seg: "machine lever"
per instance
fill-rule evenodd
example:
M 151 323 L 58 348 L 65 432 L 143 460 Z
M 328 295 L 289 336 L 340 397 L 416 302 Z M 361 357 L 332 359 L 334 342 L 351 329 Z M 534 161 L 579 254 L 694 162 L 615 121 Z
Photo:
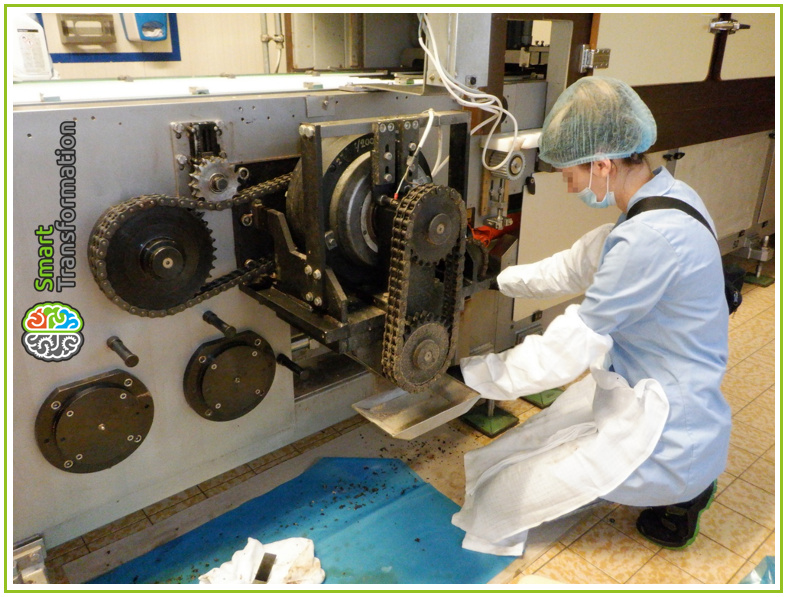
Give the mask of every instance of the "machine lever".
M 107 346 L 117 354 L 123 361 L 126 366 L 133 367 L 137 365 L 139 361 L 139 357 L 130 351 L 117 336 L 112 336 L 107 339 Z
M 206 311 L 203 316 L 204 321 L 215 327 L 225 335 L 225 337 L 230 338 L 236 335 L 236 328 L 228 324 L 221 319 L 214 313 L 211 311 Z
M 298 378 L 298 379 L 302 381 L 306 380 L 309 376 L 309 370 L 302 367 L 283 354 L 279 354 L 276 358 L 277 363 L 292 371 Z

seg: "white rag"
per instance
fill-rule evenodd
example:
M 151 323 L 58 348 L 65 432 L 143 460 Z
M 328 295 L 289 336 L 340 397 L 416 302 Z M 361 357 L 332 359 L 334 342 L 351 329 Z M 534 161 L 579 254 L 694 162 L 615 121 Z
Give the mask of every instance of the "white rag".
M 292 538 L 264 545 L 254 538 L 249 538 L 245 548 L 234 553 L 231 560 L 199 577 L 199 584 L 252 584 L 265 553 L 275 553 L 277 558 L 269 574 L 267 584 L 321 584 L 326 578 L 318 558 L 314 557 L 314 544 L 312 540 L 304 538 Z
M 591 374 L 568 388 L 552 405 L 490 444 L 465 454 L 466 492 L 464 507 L 452 519 L 452 523 L 466 531 L 463 548 L 500 555 L 523 555 L 528 530 L 544 522 L 559 518 L 611 492 L 650 456 L 660 436 L 668 415 L 668 400 L 659 383 L 651 379 L 642 380 L 633 388 L 620 376 L 607 370 L 592 367 Z

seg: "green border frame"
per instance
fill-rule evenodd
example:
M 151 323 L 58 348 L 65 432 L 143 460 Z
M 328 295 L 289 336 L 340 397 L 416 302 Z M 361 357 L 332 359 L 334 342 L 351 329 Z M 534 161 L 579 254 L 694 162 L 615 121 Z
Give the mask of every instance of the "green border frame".
M 783 4 L 590 4 L 345 4 L 239 4 L 173 4 L 172 8 L 325 8 L 423 8 L 428 7 L 452 9 L 463 8 L 511 9 L 574 8 L 589 10 L 604 8 L 708 8 L 718 12 L 725 8 L 777 8 L 779 21 L 779 62 L 776 70 L 782 75 L 783 37 Z M 779 586 L 772 589 L 755 589 L 765 585 L 731 585 L 731 589 L 692 589 L 692 585 L 682 585 L 683 589 L 543 589 L 456 589 L 356 590 L 352 589 L 336 590 L 317 589 L 303 590 L 286 590 L 262 589 L 266 593 L 388 593 L 393 594 L 416 593 L 594 593 L 751 593 L 783 593 L 782 562 L 782 548 L 775 565 L 780 574 Z M 58 589 L 9 589 L 9 566 L 13 554 L 9 553 L 8 518 L 8 473 L 9 469 L 8 406 L 11 401 L 6 399 L 4 417 L 4 550 L 6 566 L 4 570 L 4 593 L 11 593 L 224 593 L 260 593 L 260 589 L 214 590 L 174 589 L 122 589 L 112 590 Z M 8 374 L 8 352 L 9 344 L 8 313 L 8 206 L 4 202 L 4 335 L 6 351 L 4 355 L 4 395 L 9 397 Z M 8 8 L 29 8 L 33 9 L 62 7 L 75 8 L 162 8 L 162 4 L 4 4 L 4 22 L 8 21 Z M 8 197 L 9 186 L 8 169 L 8 116 L 9 112 L 8 79 L 9 59 L 7 35 L 5 39 L 4 125 L 5 129 L 4 144 L 5 157 L 4 164 L 4 194 Z M 782 136 L 783 95 L 781 85 L 778 90 L 778 106 L 780 117 L 780 140 Z M 777 275 L 780 315 L 782 321 L 783 290 Z M 783 336 L 781 326 L 776 336 L 780 340 L 777 355 L 781 355 Z M 779 427 L 779 448 L 782 455 L 782 418 Z M 777 221 L 777 233 L 782 232 L 782 212 Z M 782 468 L 780 467 L 777 484 L 783 488 Z M 782 184 L 783 165 L 782 159 L 779 163 L 780 179 Z M 783 516 L 783 507 L 781 501 L 779 507 L 781 523 Z M 780 373 L 780 391 L 782 388 L 782 367 Z M 782 185 L 776 198 L 782 197 Z M 782 263 L 782 251 L 780 247 L 780 263 Z

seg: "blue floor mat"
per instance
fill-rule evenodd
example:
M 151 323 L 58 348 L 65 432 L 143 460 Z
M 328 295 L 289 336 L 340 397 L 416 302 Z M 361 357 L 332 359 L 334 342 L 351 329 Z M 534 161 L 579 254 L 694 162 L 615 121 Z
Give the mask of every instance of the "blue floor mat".
M 451 524 L 451 518 L 459 507 L 416 475 L 399 459 L 325 458 L 296 478 L 91 581 L 95 584 L 197 583 L 199 576 L 231 559 L 233 553 L 245 547 L 250 536 L 265 544 L 292 537 L 311 538 L 329 584 L 485 584 L 516 558 L 482 554 L 462 549 L 463 531 Z

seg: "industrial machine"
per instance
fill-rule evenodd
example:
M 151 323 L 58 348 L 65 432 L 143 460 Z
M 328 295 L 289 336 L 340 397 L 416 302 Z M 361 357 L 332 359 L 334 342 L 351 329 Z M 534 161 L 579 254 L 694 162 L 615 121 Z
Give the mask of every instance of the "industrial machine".
M 468 412 L 482 397 L 445 372 L 463 356 L 507 349 L 528 333 L 540 333 L 564 304 L 512 300 L 489 290 L 491 280 L 507 265 L 536 260 L 567 247 L 582 233 L 618 215 L 567 201 L 556 210 L 556 195 L 565 192 L 560 175 L 541 168 L 534 145 L 547 110 L 565 85 L 595 67 L 575 68 L 569 42 L 590 29 L 590 17 L 558 15 L 549 44 L 534 45 L 530 27 L 510 26 L 514 43 L 501 48 L 500 90 L 510 115 L 487 144 L 476 115 L 429 78 L 438 71 L 428 59 L 423 84 L 336 73 L 123 81 L 32 83 L 15 86 L 13 125 L 13 313 L 13 430 L 14 540 L 40 533 L 52 547 L 360 413 L 390 436 L 407 441 Z M 719 180 L 704 174 L 708 154 L 749 155 L 747 201 L 709 200 L 712 214 L 737 214 L 721 234 L 721 248 L 729 252 L 747 237 L 773 233 L 774 163 L 769 117 L 759 107 L 723 135 L 686 126 L 666 127 L 652 160 L 690 178 Z M 470 85 L 497 84 L 481 59 L 495 44 L 496 17 L 472 15 L 453 24 L 455 36 L 469 26 L 467 40 L 445 39 L 449 47 L 462 47 L 451 67 Z M 645 85 L 640 89 L 660 123 L 689 117 L 675 108 L 667 85 Z M 703 82 L 723 99 L 704 115 L 713 120 L 728 107 L 731 84 Z M 739 83 L 767 95 L 767 78 Z M 510 69 L 518 78 L 504 82 L 504 52 Z M 293 30 L 312 34 L 313 26 Z

